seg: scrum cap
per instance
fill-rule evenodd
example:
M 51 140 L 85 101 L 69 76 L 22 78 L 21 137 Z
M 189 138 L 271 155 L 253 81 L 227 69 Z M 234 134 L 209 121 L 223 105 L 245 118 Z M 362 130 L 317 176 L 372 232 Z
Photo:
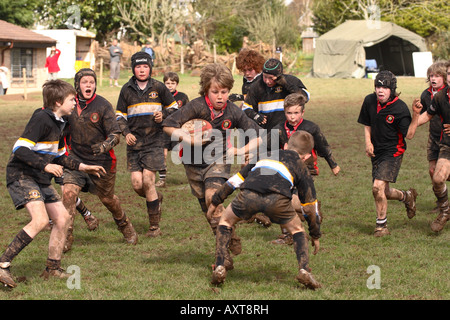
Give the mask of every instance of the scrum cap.
M 83 97 L 83 96 L 80 89 L 80 80 L 85 76 L 91 76 L 94 78 L 96 85 L 97 83 L 97 79 L 95 71 L 89 68 L 82 68 L 75 74 L 74 79 L 74 86 L 76 91 L 79 96 Z
M 283 69 L 282 62 L 276 59 L 272 58 L 269 58 L 264 64 L 263 69 L 263 73 L 269 74 L 273 75 L 277 77 L 281 76 L 283 73 Z
M 151 65 L 152 60 L 151 56 L 147 53 L 142 51 L 139 51 L 132 55 L 131 60 L 131 64 L 133 75 L 135 71 L 134 70 L 137 65 L 145 64 L 149 66 L 150 68 L 150 74 L 151 76 L 152 67 L 152 63 Z

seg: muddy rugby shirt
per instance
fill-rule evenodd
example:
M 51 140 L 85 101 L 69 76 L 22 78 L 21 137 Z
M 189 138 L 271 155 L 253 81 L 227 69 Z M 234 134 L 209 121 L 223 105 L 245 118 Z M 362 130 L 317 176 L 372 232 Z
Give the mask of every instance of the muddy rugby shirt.
M 149 80 L 145 89 L 141 90 L 136 83 L 134 75 L 122 88 L 118 100 L 116 108 L 116 119 L 124 136 L 131 133 L 138 139 L 134 146 L 127 145 L 127 151 L 138 150 L 144 150 L 150 147 L 163 147 L 163 134 L 161 123 L 154 122 L 154 116 L 155 112 L 162 111 L 164 119 L 170 114 L 178 110 L 178 106 L 172 94 L 163 83 L 152 78 Z
M 294 132 L 302 130 L 308 132 L 313 136 L 314 142 L 314 147 L 312 151 L 312 157 L 305 161 L 312 175 L 319 175 L 319 169 L 317 165 L 317 156 L 324 158 L 328 164 L 331 169 L 337 167 L 337 164 L 335 160 L 330 146 L 326 138 L 323 134 L 318 125 L 311 121 L 304 119 L 303 118 L 297 126 L 293 127 L 286 121 L 283 123 L 278 125 L 273 129 L 278 130 L 279 140 L 279 145 L 280 149 L 284 149 L 284 145 L 289 142 L 288 141 L 290 137 Z
M 427 110 L 428 114 L 433 115 L 431 116 L 437 115 L 440 117 L 441 123 L 441 130 L 440 143 L 450 147 L 450 136 L 442 132 L 443 127 L 442 124 L 450 124 L 450 90 L 449 86 L 447 86 L 437 93 L 434 97 L 430 105 Z
M 91 165 L 100 165 L 108 172 L 115 172 L 116 168 L 116 157 L 113 149 L 105 153 L 94 155 L 91 147 L 96 144 L 104 142 L 110 135 L 120 135 L 121 132 L 117 123 L 114 110 L 110 102 L 100 95 L 95 94 L 92 98 L 84 103 L 77 100 L 77 105 L 72 114 L 67 117 L 68 123 L 68 134 L 67 141 L 70 153 L 80 159 L 85 163 Z
M 440 141 L 442 132 L 442 122 L 439 116 L 438 115 L 434 115 L 432 119 L 430 120 L 429 127 L 430 136 L 436 141 Z M 446 87 L 444 86 L 443 86 L 437 90 L 437 92 L 433 92 L 431 85 L 430 87 L 422 92 L 421 96 L 420 101 L 423 107 L 421 111 L 421 113 L 426 112 L 429 107 L 431 104 L 433 97 L 440 91 Z
M 29 121 L 19 139 L 15 142 L 6 170 L 6 174 L 7 184 L 22 179 L 31 179 L 42 185 L 50 185 L 53 175 L 43 171 L 46 165 L 52 163 L 60 165 L 73 170 L 78 170 L 80 162 L 67 156 L 63 136 L 63 131 L 66 124 L 63 119 L 57 119 L 51 110 L 39 108 L 35 111 Z
M 189 102 L 189 98 L 188 97 L 185 93 L 177 91 L 176 90 L 173 94 L 174 98 L 178 105 L 178 108 L 180 108 L 185 105 Z
M 273 87 L 269 87 L 264 83 L 262 75 L 251 85 L 244 101 L 243 110 L 252 120 L 259 114 L 266 116 L 267 120 L 266 124 L 261 126 L 265 129 L 271 129 L 276 126 L 276 125 L 285 121 L 284 106 L 284 98 L 291 93 L 303 91 L 309 100 L 309 94 L 301 80 L 294 76 L 283 74 L 287 84 L 284 86 L 277 84 Z
M 299 198 L 303 207 L 311 206 L 315 207 L 314 212 L 308 212 L 306 217 L 309 227 L 310 235 L 316 238 L 320 238 L 321 234 L 320 229 L 320 219 L 318 218 L 316 192 L 313 180 L 306 165 L 301 159 L 297 152 L 290 150 L 280 150 L 277 158 L 262 156 L 256 164 L 248 164 L 226 182 L 213 197 L 212 202 L 216 205 L 223 202 L 224 199 L 236 189 L 247 189 L 262 194 L 267 194 L 278 193 L 292 200 L 293 191 L 297 190 Z
M 375 160 L 386 157 L 396 157 L 401 155 L 405 152 L 407 147 L 405 139 L 410 124 L 412 119 L 410 112 L 406 104 L 397 97 L 383 105 L 379 104 L 375 92 L 366 96 L 362 105 L 358 121 L 358 123 L 371 127 L 371 141 L 374 147 L 375 157 L 371 159 Z
M 192 146 L 182 143 L 183 149 L 183 162 L 189 164 L 206 165 L 226 156 L 226 150 L 231 147 L 230 130 L 237 128 L 244 130 L 254 129 L 254 134 L 258 134 L 261 128 L 253 121 L 238 107 L 230 101 L 227 101 L 227 104 L 218 115 L 214 115 L 212 105 L 207 102 L 207 97 L 203 96 L 191 100 L 186 106 L 184 106 L 164 120 L 163 127 L 171 127 L 180 128 L 186 122 L 192 119 L 203 119 L 211 123 L 213 130 L 213 138 L 214 132 L 222 134 L 219 140 L 214 138 L 203 146 Z M 201 159 L 196 159 L 194 156 L 201 153 Z M 208 159 L 203 158 L 206 153 Z M 209 151 L 205 152 L 206 147 Z M 191 149 L 188 151 L 185 149 Z

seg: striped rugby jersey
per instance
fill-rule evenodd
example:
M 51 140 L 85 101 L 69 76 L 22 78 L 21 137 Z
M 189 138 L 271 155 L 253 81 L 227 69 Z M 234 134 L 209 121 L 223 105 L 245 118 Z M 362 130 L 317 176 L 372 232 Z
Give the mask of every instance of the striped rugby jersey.
M 162 147 L 164 135 L 161 124 L 154 121 L 154 114 L 161 111 L 163 114 L 163 119 L 178 109 L 178 105 L 169 89 L 161 82 L 154 79 L 149 80 L 147 86 L 144 90 L 140 90 L 136 83 L 134 75 L 122 88 L 118 100 L 116 108 L 116 119 L 123 135 L 126 136 L 129 132 L 136 136 L 138 142 L 133 146 L 127 146 L 127 150 L 142 150 L 151 147 Z
M 66 123 L 63 119 L 57 119 L 51 110 L 39 108 L 35 111 L 27 124 L 23 133 L 15 143 L 7 167 L 7 184 L 17 180 L 26 179 L 32 179 L 40 184 L 47 185 L 51 183 L 52 175 L 43 171 L 46 165 L 50 163 L 55 163 L 74 170 L 78 169 L 80 163 L 67 157 L 64 141 L 62 133 Z

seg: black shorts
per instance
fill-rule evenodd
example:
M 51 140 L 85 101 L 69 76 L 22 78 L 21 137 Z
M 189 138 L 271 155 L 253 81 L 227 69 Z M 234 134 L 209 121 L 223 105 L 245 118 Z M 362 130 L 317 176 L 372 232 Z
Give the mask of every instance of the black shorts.
M 80 171 L 64 169 L 64 185 L 69 184 L 73 184 L 79 186 L 83 192 L 89 192 L 96 195 L 100 197 L 112 197 L 114 193 L 116 174 L 113 172 L 107 172 L 107 174 L 100 177 L 94 175 L 90 175 L 86 173 Z
M 372 176 L 373 180 L 380 180 L 395 183 L 400 170 L 401 165 L 402 161 L 403 155 L 396 157 L 386 157 L 380 158 L 376 160 L 372 159 Z
M 150 148 L 146 150 L 132 151 L 127 151 L 127 167 L 129 172 L 141 171 L 144 169 L 154 172 L 164 170 L 166 169 L 164 155 L 164 147 L 157 147 L 155 148 Z
M 283 195 L 277 193 L 263 194 L 246 189 L 242 189 L 239 193 L 233 200 L 231 203 L 231 207 L 235 215 L 244 220 L 249 220 L 255 213 L 262 212 L 274 223 L 280 224 L 282 225 L 287 223 L 293 219 L 297 214 L 292 204 L 291 199 Z
M 439 141 L 435 139 L 430 135 L 429 136 L 427 144 L 427 160 L 430 161 L 435 161 L 438 159 L 439 155 L 440 146 L 439 145 Z
M 51 185 L 41 185 L 30 179 L 24 179 L 22 180 L 18 180 L 8 184 L 7 188 L 9 192 L 12 199 L 14 205 L 17 210 L 22 209 L 28 202 L 35 201 L 41 201 L 45 203 L 52 203 L 57 202 L 62 200 L 56 189 Z
M 205 189 L 218 189 L 227 181 L 230 176 L 231 166 L 230 164 L 218 164 L 214 163 L 207 166 L 202 166 L 190 165 L 186 164 L 184 165 L 187 178 L 190 185 L 192 194 L 199 199 L 205 198 Z
M 443 158 L 447 160 L 450 160 L 450 146 L 448 146 L 444 144 L 440 144 L 439 157 L 439 158 Z

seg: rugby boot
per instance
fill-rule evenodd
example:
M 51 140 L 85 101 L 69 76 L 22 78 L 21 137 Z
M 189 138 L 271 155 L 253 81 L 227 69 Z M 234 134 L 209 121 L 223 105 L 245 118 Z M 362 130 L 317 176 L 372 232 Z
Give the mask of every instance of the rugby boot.
M 403 202 L 404 202 L 407 213 L 408 218 L 411 219 L 415 216 L 416 212 L 416 199 L 418 194 L 416 190 L 412 188 L 408 189 L 410 190 L 404 191 L 404 197 Z
M 272 244 L 291 245 L 293 244 L 293 238 L 291 234 L 287 233 L 282 233 L 284 234 L 279 235 L 277 239 L 271 241 Z
M 444 227 L 447 221 L 449 220 L 450 216 L 450 215 L 447 209 L 447 213 L 444 213 L 444 211 L 441 211 L 437 218 L 431 223 L 431 229 L 432 231 L 437 233 L 441 231 Z
M 65 270 L 60 267 L 59 267 L 55 269 L 51 269 L 47 267 L 42 273 L 40 276 L 45 280 L 47 280 L 50 278 L 66 279 L 70 277 L 72 275 L 66 272 L 65 271 Z
M 163 194 L 157 190 L 159 205 L 157 214 L 151 215 L 150 213 L 149 216 L 150 227 L 149 229 L 145 235 L 145 236 L 150 237 L 157 237 L 161 235 L 162 235 L 161 228 L 160 230 L 159 223 L 161 218 L 162 212 L 162 210 Z
M 376 226 L 374 233 L 374 236 L 377 237 L 382 237 L 388 235 L 390 235 L 390 233 L 387 227 L 388 226 Z
M 266 215 L 259 213 L 254 216 L 255 221 L 263 226 L 263 227 L 268 228 L 272 225 L 272 223 L 269 218 Z
M 83 216 L 84 220 L 85 221 L 89 231 L 93 231 L 97 229 L 99 224 L 98 219 L 94 216 L 91 214 L 90 214 L 86 216 Z
M 166 181 L 165 179 L 161 179 L 154 185 L 157 187 L 165 188 L 166 186 Z
M 299 272 L 296 278 L 297 281 L 302 284 L 307 288 L 313 290 L 318 289 L 316 288 L 321 288 L 321 284 L 315 280 L 311 273 L 307 271 L 304 269 L 299 269 Z
M 138 236 L 131 222 L 125 214 L 124 213 L 123 219 L 119 220 L 114 219 L 118 227 L 118 229 L 123 235 L 126 242 L 130 244 L 136 245 L 138 241 Z
M 55 278 L 61 279 L 65 279 L 69 278 L 72 274 L 67 273 L 61 268 L 60 264 L 60 260 L 57 260 L 47 259 L 46 267 L 40 276 L 45 280 L 48 280 L 50 277 Z
M 212 274 L 212 278 L 211 283 L 215 285 L 219 285 L 223 284 L 226 278 L 227 272 L 227 271 L 225 267 L 226 266 L 220 265 L 216 267 L 215 267 Z
M 1 283 L 6 287 L 15 288 L 17 285 L 13 279 L 12 275 L 9 270 L 10 262 L 2 262 L 4 263 L 0 263 L 0 283 Z

